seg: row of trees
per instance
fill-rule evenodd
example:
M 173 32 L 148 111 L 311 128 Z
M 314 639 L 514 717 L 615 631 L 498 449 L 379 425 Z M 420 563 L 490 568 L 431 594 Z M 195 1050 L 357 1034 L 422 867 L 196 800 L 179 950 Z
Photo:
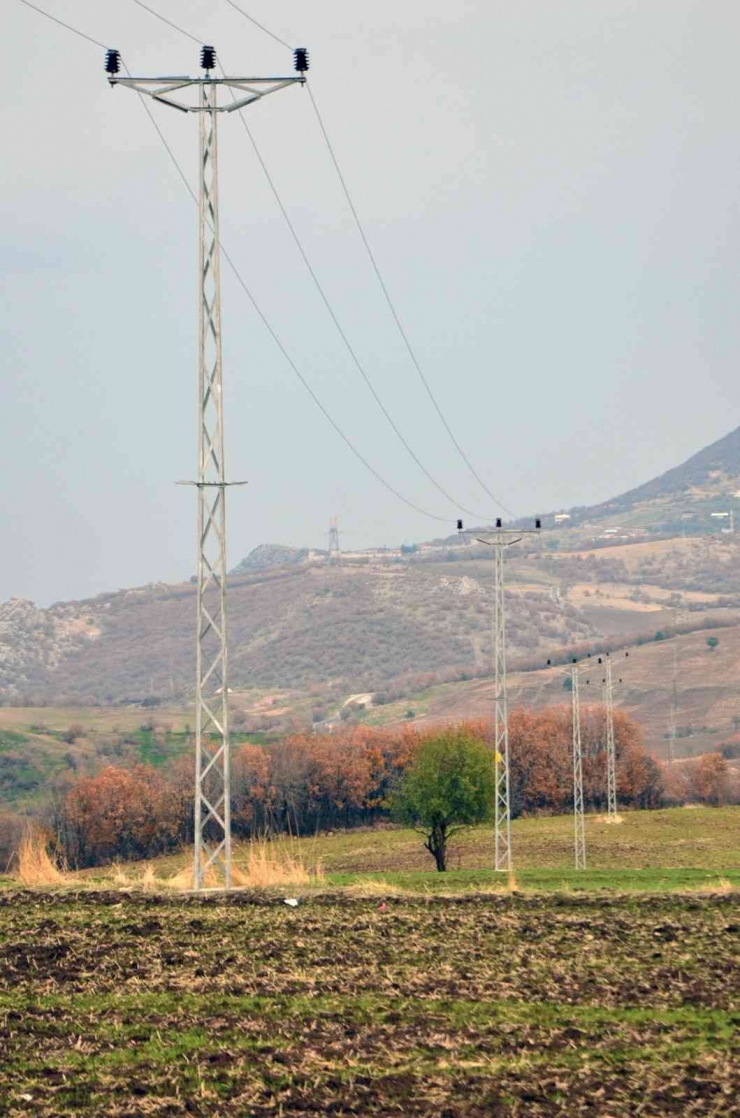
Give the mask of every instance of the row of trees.
M 303 834 L 370 824 L 389 818 L 392 796 L 421 747 L 440 731 L 420 732 L 413 728 L 374 729 L 361 725 L 325 735 L 299 733 L 266 746 L 246 744 L 234 750 L 232 762 L 232 817 L 235 834 L 246 838 L 269 831 Z M 192 761 L 188 756 L 166 769 L 142 765 L 124 766 L 108 765 L 95 774 L 75 778 L 54 797 L 49 822 L 64 855 L 72 865 L 88 866 L 117 860 L 153 857 L 192 840 Z M 512 810 L 514 814 L 569 811 L 572 800 L 571 723 L 568 707 L 535 712 L 512 710 L 510 724 Z M 619 800 L 625 807 L 656 807 L 661 801 L 664 786 L 658 765 L 643 751 L 638 724 L 619 712 L 615 718 Z M 595 707 L 582 712 L 585 799 L 589 808 L 599 810 L 605 805 L 604 711 Z M 457 730 L 493 749 L 493 725 L 487 721 L 472 721 L 458 725 Z

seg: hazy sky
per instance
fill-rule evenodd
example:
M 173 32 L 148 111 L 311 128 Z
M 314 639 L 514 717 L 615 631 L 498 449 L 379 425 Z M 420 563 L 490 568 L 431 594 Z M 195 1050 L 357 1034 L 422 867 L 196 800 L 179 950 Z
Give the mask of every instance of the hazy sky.
M 417 354 L 451 426 L 492 489 L 520 514 L 603 500 L 670 467 L 740 423 L 739 342 L 740 8 L 734 0 L 392 0 L 365 5 L 345 0 L 239 0 L 247 10 L 291 43 L 310 47 L 311 84 L 360 215 Z M 173 482 L 194 476 L 196 453 L 196 211 L 135 94 L 105 84 L 102 52 L 12 0 L 3 0 L 5 90 L 0 108 L 4 149 L 0 227 L 4 297 L 0 306 L 2 399 L 0 600 L 17 594 L 44 604 L 146 582 L 187 578 L 195 567 L 195 496 Z M 346 546 L 396 545 L 445 533 L 445 525 L 407 510 L 367 473 L 323 418 L 225 269 L 223 314 L 228 473 L 250 483 L 230 499 L 230 563 L 261 542 L 322 546 L 330 516 L 338 515 Z M 401 344 L 339 187 L 306 91 L 292 87 L 248 111 L 255 138 L 339 317 L 386 405 L 416 453 L 456 499 L 485 515 L 494 511 L 451 445 Z M 313 388 L 363 454 L 407 497 L 454 524 L 457 509 L 432 488 L 395 437 L 354 369 L 297 253 L 238 118 L 220 118 L 222 236 L 260 305 Z M 199 48 L 127 0 L 37 0 L 43 8 L 122 52 L 133 73 L 196 73 Z M 291 55 L 220 0 L 150 0 L 152 6 L 216 48 L 229 73 L 290 72 Z M 197 173 L 197 118 L 155 106 L 154 113 L 192 183 Z

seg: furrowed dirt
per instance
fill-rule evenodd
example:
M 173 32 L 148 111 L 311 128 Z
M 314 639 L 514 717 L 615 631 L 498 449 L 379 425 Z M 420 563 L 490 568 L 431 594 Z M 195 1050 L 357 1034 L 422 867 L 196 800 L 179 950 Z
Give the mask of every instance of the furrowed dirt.
M 0 1115 L 226 1116 L 385 1115 L 485 1118 L 495 1115 L 740 1115 L 740 895 L 595 897 L 577 895 L 360 899 L 333 894 L 307 896 L 296 909 L 267 894 L 176 898 L 107 892 L 68 894 L 10 892 L 0 896 Z

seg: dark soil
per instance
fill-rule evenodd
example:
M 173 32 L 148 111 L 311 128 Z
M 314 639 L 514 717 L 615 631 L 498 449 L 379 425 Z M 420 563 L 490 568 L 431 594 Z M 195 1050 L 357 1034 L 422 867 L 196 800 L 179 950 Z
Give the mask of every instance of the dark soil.
M 358 900 L 336 894 L 307 898 L 295 909 L 268 895 L 176 899 L 112 892 L 71 895 L 10 892 L 0 896 L 0 1116 L 108 1115 L 283 1116 L 356 1115 L 486 1118 L 497 1115 L 740 1115 L 740 896 L 585 897 L 564 895 Z

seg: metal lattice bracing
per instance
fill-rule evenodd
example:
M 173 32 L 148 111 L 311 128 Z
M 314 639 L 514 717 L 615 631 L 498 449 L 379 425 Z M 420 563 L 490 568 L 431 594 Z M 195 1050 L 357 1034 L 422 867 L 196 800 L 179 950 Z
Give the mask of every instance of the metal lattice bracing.
M 226 573 L 226 486 L 224 446 L 217 151 L 217 86 L 203 83 L 200 87 L 200 205 L 198 422 L 198 535 L 195 824 L 194 887 L 200 890 L 208 877 L 229 888 L 231 880 L 230 762 L 228 715 L 228 663 Z
M 328 559 L 330 564 L 340 564 L 341 560 L 341 554 L 338 522 L 336 517 L 331 517 L 328 538 Z
M 200 116 L 199 245 L 198 477 L 195 482 L 198 498 L 197 621 L 196 674 L 196 738 L 194 822 L 194 888 L 199 891 L 207 884 L 231 887 L 230 755 L 229 757 L 226 520 L 225 500 L 227 485 L 224 458 L 224 407 L 222 385 L 220 257 L 218 202 L 217 113 L 239 111 L 270 94 L 305 81 L 305 64 L 296 75 L 281 77 L 212 77 L 216 56 L 214 47 L 204 47 L 200 55 L 205 77 L 121 77 L 112 52 L 107 52 L 106 69 L 110 85 L 127 87 L 157 103 Z M 219 88 L 228 100 L 217 105 Z
M 526 536 L 539 535 L 540 519 L 535 520 L 535 531 L 504 529 L 500 519 L 496 519 L 495 532 L 484 535 L 474 533 L 476 540 L 492 549 L 494 564 L 493 630 L 492 635 L 494 670 L 494 758 L 495 780 L 494 825 L 494 867 L 496 871 L 510 871 L 512 867 L 510 773 L 510 756 L 508 727 L 504 558 L 506 548 L 520 542 Z M 463 532 L 462 521 L 458 521 L 458 531 Z
M 607 657 L 606 662 L 606 677 L 604 685 L 606 732 L 607 789 L 607 810 L 608 816 L 615 817 L 617 813 L 616 764 L 616 754 L 614 724 L 613 691 L 612 668 L 611 662 Z
M 670 708 L 669 731 L 669 764 L 675 763 L 676 749 L 677 727 L 677 656 L 675 642 L 673 643 L 673 664 L 672 691 Z
M 573 663 L 571 673 L 572 695 L 572 723 L 573 759 L 575 870 L 586 869 L 586 849 L 583 784 L 582 753 L 580 718 L 579 677 L 578 665 Z
M 493 543 L 494 574 L 493 641 L 494 671 L 494 732 L 495 754 L 495 871 L 506 871 L 512 869 L 511 840 L 510 765 L 507 700 L 504 556 L 505 543 L 502 535 L 498 534 Z

